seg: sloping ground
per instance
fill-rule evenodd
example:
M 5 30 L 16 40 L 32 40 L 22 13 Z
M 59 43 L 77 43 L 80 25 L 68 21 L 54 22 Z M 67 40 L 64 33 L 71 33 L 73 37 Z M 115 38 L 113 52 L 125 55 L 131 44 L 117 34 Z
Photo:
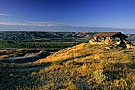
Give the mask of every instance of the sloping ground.
M 83 43 L 73 47 L 64 49 L 57 52 L 47 57 L 48 58 L 41 59 L 33 63 L 28 63 L 33 66 L 31 71 L 30 67 L 28 71 L 24 68 L 26 70 L 20 71 L 16 70 L 17 72 L 8 73 L 10 78 L 12 82 L 11 82 L 7 85 L 6 86 L 6 81 L 5 84 L 0 84 L 1 86 L 5 86 L 9 89 L 32 90 L 86 90 L 103 89 L 126 90 L 124 89 L 134 90 L 135 88 L 135 65 L 134 58 L 132 58 L 130 53 L 129 53 L 124 49 L 110 45 L 91 45 L 87 43 Z M 38 65 L 38 69 L 34 68 Z M 29 66 L 28 64 L 26 68 L 28 68 Z M 39 67 L 41 66 L 42 68 Z M 0 76 L 1 77 L 2 73 Z
M 114 62 L 112 61 L 117 62 L 115 61 L 122 62 L 128 62 L 128 61 L 121 59 L 124 58 L 129 58 L 129 55 L 124 53 L 125 50 L 121 50 L 117 47 L 109 45 L 91 45 L 87 43 L 83 43 L 78 45 L 77 45 L 73 47 L 64 49 L 57 52 L 45 58 L 39 60 L 34 63 L 38 63 L 51 62 L 64 61 L 62 62 L 73 60 L 75 60 L 73 59 L 78 60 L 84 62 L 88 61 L 92 61 L 93 59 L 97 61 L 101 61 L 102 58 L 105 60 L 103 61 Z
M 57 52 L 51 55 L 46 58 L 38 60 L 36 63 L 52 62 L 57 61 L 64 61 L 69 59 L 73 59 L 79 57 L 83 57 L 88 56 L 92 54 L 96 54 L 98 51 L 100 54 L 101 51 L 97 49 L 95 48 L 97 47 L 93 47 L 89 48 L 90 46 L 90 45 L 86 43 L 82 43 L 82 44 L 77 45 L 73 47 L 64 49 Z
M 41 85 L 28 88 L 37 89 L 48 89 L 46 90 L 52 89 L 73 90 L 90 89 L 88 90 L 95 89 L 116 89 L 114 90 L 123 89 L 131 89 L 131 90 L 135 89 L 135 71 L 134 73 L 135 67 L 135 63 L 133 59 L 130 55 L 131 54 L 125 53 L 127 51 L 121 48 L 108 45 L 109 46 L 103 45 L 92 45 L 85 43 L 83 43 L 73 47 L 61 50 L 44 59 L 42 59 L 34 63 L 44 63 L 48 62 L 52 63 L 52 65 L 41 70 L 39 72 L 33 73 L 31 75 L 36 78 L 38 77 L 43 84 L 41 87 Z

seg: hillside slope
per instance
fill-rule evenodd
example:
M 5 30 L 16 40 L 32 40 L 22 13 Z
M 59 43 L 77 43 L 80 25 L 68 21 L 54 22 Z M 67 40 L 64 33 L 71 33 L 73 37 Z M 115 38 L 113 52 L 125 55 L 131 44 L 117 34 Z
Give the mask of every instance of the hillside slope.
M 74 46 L 73 47 L 60 50 L 57 52 L 51 55 L 46 58 L 41 59 L 36 62 L 37 63 L 52 62 L 61 61 L 66 62 L 64 61 L 69 61 L 74 60 L 83 62 L 88 61 L 96 60 L 97 61 L 101 61 L 103 58 L 103 61 L 109 62 L 113 63 L 111 62 L 114 62 L 118 61 L 120 63 L 128 62 L 128 61 L 123 59 L 128 58 L 129 55 L 124 53 L 124 49 L 122 50 L 121 51 L 120 47 L 117 47 L 109 45 L 91 45 L 88 43 L 81 43 L 81 44 Z
M 53 63 L 48 67 L 43 69 L 38 72 L 34 73 L 32 73 L 32 77 L 39 78 L 41 79 L 39 81 L 43 83 L 41 87 L 40 85 L 36 87 L 36 89 L 53 89 L 72 90 L 77 90 L 90 89 L 88 90 L 95 89 L 134 89 L 135 87 L 135 63 L 132 57 L 128 54 L 127 54 L 126 50 L 122 49 L 122 48 L 109 45 L 91 45 L 87 43 L 83 43 L 73 47 L 64 49 L 57 52 L 46 58 L 40 60 L 34 63 L 46 63 L 48 62 Z M 31 87 L 33 88 L 35 89 L 35 87 Z
M 113 90 L 111 89 L 118 90 L 134 90 L 135 88 L 135 63 L 134 56 L 135 50 L 130 50 L 122 49 L 121 47 L 117 47 L 112 45 L 91 45 L 88 43 L 83 43 L 69 48 L 63 49 L 51 55 L 46 58 L 41 59 L 35 62 L 22 64 L 6 63 L 1 63 L 0 68 L 1 68 L 0 75 L 1 79 L 0 88 L 2 90 L 7 90 L 5 89 L 12 90 L 105 90 Z

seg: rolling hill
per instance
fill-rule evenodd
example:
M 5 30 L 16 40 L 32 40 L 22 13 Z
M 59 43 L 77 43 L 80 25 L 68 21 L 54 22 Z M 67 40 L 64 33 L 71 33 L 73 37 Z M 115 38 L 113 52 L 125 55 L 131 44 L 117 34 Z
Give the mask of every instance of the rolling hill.
M 32 77 L 39 77 L 41 82 L 45 85 L 36 87 L 36 89 L 51 89 L 70 90 L 81 90 L 88 89 L 86 90 L 101 89 L 134 89 L 135 77 L 134 78 L 135 72 L 135 65 L 134 58 L 129 54 L 127 50 L 120 48 L 122 47 L 117 47 L 110 45 L 91 45 L 87 43 L 84 43 L 68 48 L 59 51 L 47 57 L 48 58 L 41 59 L 35 62 L 35 64 L 51 63 L 51 65 L 43 69 L 38 72 L 32 73 Z M 108 47 L 111 49 L 106 49 L 106 47 Z

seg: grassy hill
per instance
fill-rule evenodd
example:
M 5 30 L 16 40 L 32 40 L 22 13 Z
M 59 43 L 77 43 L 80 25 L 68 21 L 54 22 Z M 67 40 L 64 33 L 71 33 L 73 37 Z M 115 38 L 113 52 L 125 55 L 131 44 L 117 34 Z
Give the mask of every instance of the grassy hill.
M 83 43 L 70 48 L 64 49 L 59 51 L 44 59 L 42 59 L 36 62 L 37 63 L 46 63 L 48 62 L 53 63 L 48 67 L 43 69 L 38 72 L 32 73 L 33 78 L 34 77 L 39 77 L 41 82 L 45 83 L 43 86 L 39 86 L 38 89 L 42 88 L 47 89 L 61 89 L 70 90 L 89 89 L 134 89 L 135 87 L 135 76 L 134 78 L 135 72 L 135 63 L 132 57 L 123 49 L 122 48 L 109 45 L 91 45 L 87 43 Z M 111 49 L 106 49 L 106 48 L 110 48 Z
M 39 60 L 33 63 L 30 63 L 25 66 L 26 72 L 24 69 L 21 73 L 23 73 L 21 77 L 20 74 L 16 73 L 13 74 L 15 75 L 10 75 L 5 78 L 9 78 L 12 77 L 12 84 L 6 86 L 8 86 L 12 85 L 15 89 L 22 90 L 24 89 L 33 90 L 81 90 L 106 89 L 123 90 L 127 89 L 131 90 L 135 89 L 135 62 L 133 56 L 132 57 L 129 50 L 123 49 L 120 47 L 115 46 L 111 45 L 91 45 L 88 43 L 81 43 L 81 44 L 74 46 L 70 48 L 63 49 L 45 58 Z M 32 71 L 27 70 L 26 67 L 36 67 L 45 66 L 38 70 L 36 69 L 37 70 L 32 69 Z M 25 84 L 24 82 L 25 79 Z M 20 83 L 15 83 L 18 82 Z

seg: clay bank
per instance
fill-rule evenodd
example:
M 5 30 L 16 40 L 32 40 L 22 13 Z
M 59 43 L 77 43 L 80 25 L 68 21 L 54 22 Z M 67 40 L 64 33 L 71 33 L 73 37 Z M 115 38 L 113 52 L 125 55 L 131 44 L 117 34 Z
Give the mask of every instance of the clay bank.
M 90 40 L 89 43 L 92 44 L 111 44 L 120 46 L 126 48 L 130 49 L 134 49 L 135 48 L 133 44 L 125 39 L 129 36 L 125 36 L 127 35 L 120 33 L 122 32 L 101 32 L 96 34 L 92 37 L 94 38 Z

